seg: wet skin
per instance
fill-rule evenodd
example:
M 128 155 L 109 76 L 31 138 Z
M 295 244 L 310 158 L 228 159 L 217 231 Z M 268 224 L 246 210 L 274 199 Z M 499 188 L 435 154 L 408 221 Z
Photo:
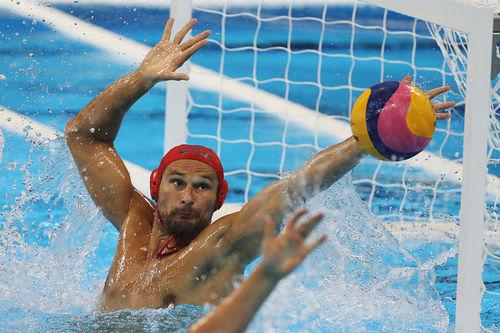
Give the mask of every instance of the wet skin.
M 284 216 L 306 200 L 327 188 L 355 166 L 364 155 L 355 138 L 351 137 L 318 153 L 302 167 L 285 178 L 270 184 L 256 195 L 238 212 L 221 218 L 210 224 L 213 212 L 218 182 L 214 171 L 201 162 L 185 160 L 172 163 L 163 175 L 160 187 L 158 209 L 165 225 L 155 215 L 155 204 L 133 187 L 128 171 L 113 145 L 124 116 L 131 106 L 158 82 L 169 80 L 189 80 L 187 74 L 175 72 L 189 57 L 206 44 L 210 30 L 182 42 L 196 20 L 191 20 L 171 39 L 172 20 L 168 20 L 161 41 L 148 53 L 139 68 L 114 82 L 67 123 L 65 131 L 67 142 L 86 188 L 97 206 L 120 233 L 117 250 L 105 284 L 101 305 L 103 311 L 112 311 L 124 308 L 163 307 L 173 304 L 192 304 L 217 303 L 232 291 L 235 280 L 241 276 L 246 265 L 259 255 L 267 217 L 280 222 Z M 178 234 L 177 244 L 180 250 L 158 259 L 156 255 L 173 233 Z M 440 87 L 427 92 L 431 99 L 450 88 Z M 450 102 L 433 104 L 436 111 L 452 106 Z M 437 114 L 436 119 L 446 119 L 450 114 Z
M 226 265 L 238 258 L 224 250 L 226 232 L 231 216 L 221 219 L 209 227 L 216 197 L 218 182 L 215 172 L 203 162 L 188 160 L 180 160 L 169 165 L 163 175 L 160 187 L 158 206 L 164 225 L 154 213 L 154 206 L 140 195 L 135 193 L 129 213 L 122 226 L 118 248 L 105 285 L 101 306 L 103 310 L 110 311 L 122 308 L 163 307 L 173 303 L 203 304 L 207 302 L 216 303 L 219 297 L 227 295 L 232 289 L 233 278 L 242 274 L 244 265 Z M 183 249 L 157 260 L 156 255 L 166 242 L 172 232 L 182 235 L 177 241 Z

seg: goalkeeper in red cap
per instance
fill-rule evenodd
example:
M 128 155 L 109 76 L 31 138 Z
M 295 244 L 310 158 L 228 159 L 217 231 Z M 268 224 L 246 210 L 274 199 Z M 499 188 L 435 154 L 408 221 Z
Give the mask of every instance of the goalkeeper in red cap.
M 353 137 L 318 153 L 304 166 L 286 178 L 268 186 L 254 197 L 238 212 L 223 217 L 212 223 L 212 214 L 223 205 L 228 189 L 222 166 L 216 154 L 207 147 L 188 145 L 177 146 L 168 152 L 150 178 L 152 201 L 132 186 L 130 175 L 113 145 L 125 113 L 135 102 L 158 82 L 168 80 L 188 80 L 188 75 L 175 72 L 193 54 L 207 43 L 208 31 L 183 41 L 196 20 L 191 20 L 171 39 L 172 19 L 167 21 L 161 41 L 146 56 L 139 68 L 116 81 L 69 121 L 65 131 L 69 147 L 86 187 L 94 201 L 120 233 L 117 250 L 105 284 L 101 305 L 103 311 L 112 311 L 124 308 L 165 307 L 171 304 L 193 304 L 218 303 L 233 290 L 236 281 L 242 274 L 246 266 L 259 255 L 265 228 L 265 219 L 281 221 L 286 213 L 292 211 L 291 203 L 304 201 L 331 185 L 357 164 L 363 153 Z M 292 250 L 276 253 L 281 246 L 270 246 L 269 258 L 279 257 L 281 261 L 301 261 L 323 238 L 306 246 L 302 243 L 321 216 L 316 214 L 310 222 L 299 225 L 294 234 L 295 241 L 289 243 Z M 255 281 L 277 280 L 287 272 L 265 266 Z M 257 289 L 271 284 L 257 282 L 251 285 L 256 291 L 244 294 L 250 304 L 258 304 L 266 292 Z M 446 91 L 447 86 L 433 90 L 433 95 Z M 450 105 L 436 105 L 435 109 L 441 109 Z M 264 260 L 270 267 L 275 260 Z M 297 249 L 307 248 L 305 252 Z

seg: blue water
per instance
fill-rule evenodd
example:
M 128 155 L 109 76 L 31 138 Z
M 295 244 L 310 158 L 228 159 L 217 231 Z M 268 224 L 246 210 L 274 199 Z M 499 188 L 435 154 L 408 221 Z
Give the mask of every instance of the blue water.
M 75 170 L 68 169 L 70 160 L 60 141 L 54 148 L 64 163 L 58 167 L 53 152 L 43 148 L 30 146 L 23 139 L 4 132 L 6 145 L 0 167 L 1 215 L 0 232 L 14 228 L 17 232 L 2 235 L 0 244 L 14 253 L 18 267 L 31 271 L 34 253 L 48 256 L 47 260 L 35 261 L 37 268 L 17 285 L 7 281 L 17 273 L 10 262 L 8 273 L 0 277 L 10 289 L 3 291 L 0 303 L 0 315 L 12 323 L 5 331 L 24 331 L 71 330 L 103 329 L 118 330 L 131 321 L 147 331 L 164 330 L 170 319 L 199 317 L 204 310 L 188 308 L 186 312 L 201 311 L 191 317 L 172 312 L 121 313 L 113 317 L 114 328 L 104 328 L 101 315 L 94 313 L 98 295 L 114 252 L 117 234 L 99 214 L 81 215 L 96 211 L 82 188 Z M 407 73 L 414 74 L 423 90 L 443 84 L 441 74 L 431 70 L 417 70 L 406 64 L 385 63 L 382 74 L 379 60 L 355 60 L 327 55 L 348 55 L 352 27 L 346 24 L 328 25 L 321 43 L 319 22 L 293 21 L 292 26 L 292 56 L 274 46 L 286 47 L 289 25 L 286 19 L 262 23 L 255 39 L 256 20 L 247 16 L 230 16 L 239 12 L 235 8 L 226 19 L 226 28 L 223 35 L 219 15 L 197 10 L 192 15 L 200 20 L 194 33 L 211 28 L 214 41 L 192 58 L 193 62 L 232 77 L 243 78 L 245 82 L 313 109 L 317 106 L 321 113 L 348 120 L 350 105 L 348 89 L 328 89 L 349 83 L 348 75 L 351 68 L 354 97 L 367 87 L 382 80 L 400 79 Z M 0 104 L 59 130 L 63 130 L 65 122 L 115 79 L 132 69 L 128 66 L 119 64 L 108 55 L 87 45 L 68 39 L 39 23 L 0 12 L 0 71 L 7 79 L 0 81 Z M 429 219 L 431 205 L 434 218 L 455 219 L 459 211 L 460 186 L 446 182 L 438 183 L 439 198 L 432 204 L 435 182 L 421 170 L 409 170 L 385 163 L 379 173 L 374 202 L 370 208 L 373 214 L 394 214 L 393 219 Z M 148 169 L 153 169 L 162 155 L 165 95 L 163 89 L 153 89 L 137 103 L 127 115 L 116 143 L 121 156 Z M 407 244 L 402 253 L 389 239 L 384 243 L 387 258 L 396 258 L 385 269 L 401 265 L 410 267 L 433 260 L 450 250 L 449 260 L 420 276 L 408 285 L 421 286 L 433 281 L 440 298 L 444 314 L 451 330 L 453 324 L 456 287 L 456 259 L 452 246 L 445 244 Z M 60 6 L 64 11 L 132 39 L 152 46 L 159 40 L 168 11 L 138 8 Z M 309 146 L 288 149 L 282 169 L 279 157 L 283 149 L 280 145 L 256 146 L 251 162 L 251 170 L 261 173 L 276 174 L 297 168 L 319 148 L 339 142 L 335 137 L 316 137 L 290 125 L 285 141 L 290 145 L 299 144 Z M 346 298 L 352 302 L 332 309 L 327 302 L 315 310 L 318 317 L 301 321 L 313 323 L 318 331 L 334 327 L 338 330 L 357 331 L 362 327 L 371 331 L 402 331 L 386 312 L 378 316 L 371 312 L 373 321 L 361 320 L 347 327 L 347 316 L 328 321 L 328 314 L 353 313 L 345 310 L 360 299 Z M 446 157 L 461 161 L 463 122 L 463 108 L 455 108 L 451 122 L 438 123 L 438 131 L 428 149 L 441 152 Z M 192 107 L 189 116 L 190 143 L 198 142 L 217 148 L 217 142 L 212 139 L 196 139 L 196 135 L 216 135 L 219 113 L 200 107 Z M 252 196 L 276 178 L 239 173 L 227 176 L 230 184 L 228 202 L 241 202 Z M 244 111 L 222 113 L 222 136 L 228 140 L 249 140 L 251 113 Z M 259 112 L 254 118 L 253 137 L 254 142 L 281 142 L 284 122 Z M 251 149 L 250 143 L 223 143 L 219 152 L 227 172 L 245 169 Z M 354 55 L 361 58 L 380 56 L 381 34 L 380 30 L 356 28 Z M 433 40 L 423 37 L 418 39 L 414 62 L 416 66 L 442 68 L 442 57 Z M 413 39 L 407 35 L 388 35 L 384 54 L 385 59 L 402 59 L 411 62 Z M 482 319 L 485 327 L 499 326 L 498 296 L 485 295 Z M 371 8 L 359 9 L 356 22 L 363 25 L 380 24 L 384 12 Z M 484 278 L 488 290 L 499 291 L 498 261 L 486 263 Z M 369 157 L 351 173 L 353 181 L 370 178 L 378 163 Z M 414 23 L 401 15 L 389 14 L 388 30 L 412 31 Z M 190 96 L 195 104 L 218 106 L 219 96 L 191 89 Z M 349 20 L 353 14 L 351 6 L 326 10 L 326 20 Z M 68 283 L 56 274 L 61 270 L 76 276 L 70 287 L 79 291 L 77 298 L 55 282 Z M 302 8 L 292 10 L 294 17 L 309 16 L 322 17 L 322 8 Z M 367 286 L 377 276 L 387 276 L 378 271 L 353 266 L 347 272 L 367 272 Z M 225 112 L 248 106 L 237 100 L 222 98 L 222 107 Z M 47 294 L 36 301 L 22 302 L 32 297 L 36 287 L 27 283 L 38 280 Z M 366 200 L 372 191 L 370 184 L 356 183 L 356 195 Z M 382 185 L 400 181 L 404 174 L 410 191 Z M 317 68 L 318 54 L 302 50 L 316 49 L 321 44 L 324 53 L 321 70 Z M 263 10 L 260 16 L 287 15 L 287 9 Z M 370 252 L 370 233 L 359 231 L 357 241 L 364 240 Z M 355 297 L 344 294 L 347 289 L 338 288 L 331 291 L 332 297 Z M 353 200 L 353 186 L 343 182 L 341 189 Z M 287 87 L 283 82 L 266 80 L 287 75 L 292 83 Z M 427 36 L 425 25 L 420 21 L 416 26 L 416 33 Z M 291 281 L 305 281 L 303 269 Z M 222 42 L 222 35 L 227 49 L 223 52 L 216 42 Z M 422 323 L 423 327 L 436 318 L 429 315 Z M 442 131 L 448 127 L 458 135 L 447 135 Z M 498 176 L 500 171 L 492 165 L 488 171 Z M 330 243 L 350 247 L 358 242 Z M 164 315 L 168 320 L 143 319 Z M 447 97 L 459 101 L 459 96 L 451 92 Z M 63 180 L 52 179 L 46 168 L 56 175 Z M 371 221 L 366 229 L 375 228 L 377 221 Z M 266 320 L 260 313 L 258 323 L 265 324 Z M 428 296 L 433 291 L 426 289 L 421 296 Z M 308 329 L 299 323 L 295 330 Z M 327 89 L 320 90 L 314 83 L 319 83 Z M 454 85 L 449 74 L 445 82 Z M 257 52 L 253 52 L 252 45 L 262 48 Z M 317 255 L 310 263 L 321 262 Z M 400 202 L 403 197 L 407 198 L 402 208 Z M 313 287 L 310 295 L 320 292 Z M 329 204 L 339 207 L 339 200 Z

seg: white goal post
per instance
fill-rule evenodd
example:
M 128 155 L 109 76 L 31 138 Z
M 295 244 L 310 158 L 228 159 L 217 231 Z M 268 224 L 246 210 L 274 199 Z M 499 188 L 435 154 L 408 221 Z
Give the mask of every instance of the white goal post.
M 480 315 L 483 262 L 483 239 L 484 231 L 487 158 L 487 149 L 490 109 L 490 97 L 491 53 L 486 51 L 492 47 L 494 8 L 460 0 L 446 1 L 427 0 L 413 1 L 365 0 L 365 2 L 407 15 L 463 32 L 468 35 L 467 91 L 466 95 L 463 162 L 463 174 L 460 217 L 459 259 L 455 330 L 460 333 L 479 332 L 481 325 Z
M 492 179 L 487 172 L 487 150 L 490 110 L 490 76 L 492 68 L 492 53 L 484 51 L 492 48 L 492 39 L 494 8 L 471 1 L 459 0 L 363 0 L 363 2 L 425 21 L 447 27 L 466 34 L 468 55 L 465 106 L 465 121 L 463 137 L 463 167 L 460 218 L 459 261 L 455 332 L 479 332 L 481 326 L 480 311 L 482 292 L 483 241 L 487 186 L 491 188 Z M 330 119 L 318 122 L 317 117 L 307 109 L 288 100 L 284 101 L 263 91 L 257 91 L 242 83 L 225 78 L 223 74 L 211 72 L 206 69 L 193 66 L 191 74 L 194 87 L 212 91 L 220 89 L 220 94 L 232 94 L 230 92 L 246 90 L 238 96 L 251 96 L 251 106 L 264 109 L 278 117 L 285 117 L 287 123 L 297 121 L 304 127 L 322 132 L 321 123 L 325 126 L 324 131 L 334 131 L 341 140 L 350 134 L 347 123 Z M 179 105 L 167 107 L 167 136 L 165 143 L 165 150 L 174 145 L 188 140 L 188 130 L 183 129 L 187 121 L 187 113 L 178 110 L 185 110 L 186 100 Z M 186 6 L 189 10 L 193 7 L 190 1 L 172 0 L 172 15 L 179 19 L 181 11 L 183 21 L 190 17 L 186 10 L 180 10 L 180 6 Z M 180 95 L 187 96 L 186 91 L 180 93 L 178 87 L 169 87 L 167 94 L 177 100 Z M 170 136 L 174 127 L 177 132 L 182 128 L 180 136 L 174 138 Z M 489 192 L 498 195 L 498 183 Z M 430 159 L 421 163 L 431 164 Z M 217 138 L 219 150 L 221 138 Z M 335 3 L 335 1 L 324 1 L 324 3 Z

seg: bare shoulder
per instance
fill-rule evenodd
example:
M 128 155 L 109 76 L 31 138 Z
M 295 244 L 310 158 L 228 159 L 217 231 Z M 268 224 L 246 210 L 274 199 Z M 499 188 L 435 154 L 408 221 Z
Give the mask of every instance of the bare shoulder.
M 224 245 L 223 243 L 224 239 L 234 222 L 239 215 L 239 211 L 231 214 L 226 215 L 218 219 L 212 223 L 200 233 L 193 243 L 193 245 L 204 246 L 210 245 L 211 246 L 215 245 L 220 247 Z
M 248 247 L 256 243 L 258 249 L 260 246 L 260 238 L 262 230 L 255 226 L 255 220 L 264 220 L 265 211 L 254 206 L 249 209 L 254 211 L 252 215 L 249 210 L 244 208 L 237 212 L 224 216 L 213 223 L 201 233 L 197 240 L 205 242 L 205 246 L 210 245 L 214 252 L 212 258 L 226 262 L 230 257 L 236 257 L 246 263 L 247 257 L 254 257 L 247 250 Z M 241 237 L 243 233 L 246 237 Z
M 116 291 L 122 291 L 130 288 L 135 281 L 136 273 L 142 270 L 144 266 L 144 260 L 147 256 L 147 248 L 150 239 L 154 216 L 154 208 L 151 202 L 141 193 L 134 188 L 131 198 L 130 206 L 121 226 L 119 239 L 114 259 L 109 271 L 105 286 L 103 304 L 105 304 Z
M 185 249 L 182 256 L 187 262 L 201 264 L 204 262 L 210 262 L 214 265 L 222 259 L 222 260 L 227 257 L 230 250 L 228 247 L 227 235 L 239 213 L 237 212 L 222 217 L 215 221 L 203 230 L 191 243 L 189 247 Z
M 150 237 L 154 219 L 154 205 L 140 192 L 134 187 L 127 216 L 125 218 L 120 231 L 120 241 L 127 239 L 127 245 L 133 248 L 133 249 L 140 248 L 148 244 Z
M 153 224 L 153 220 L 155 207 L 154 205 L 145 195 L 135 188 L 133 188 L 133 191 L 129 209 L 129 215 L 132 214 L 136 215 L 138 217 L 147 218 L 149 222 L 149 228 L 151 228 Z

